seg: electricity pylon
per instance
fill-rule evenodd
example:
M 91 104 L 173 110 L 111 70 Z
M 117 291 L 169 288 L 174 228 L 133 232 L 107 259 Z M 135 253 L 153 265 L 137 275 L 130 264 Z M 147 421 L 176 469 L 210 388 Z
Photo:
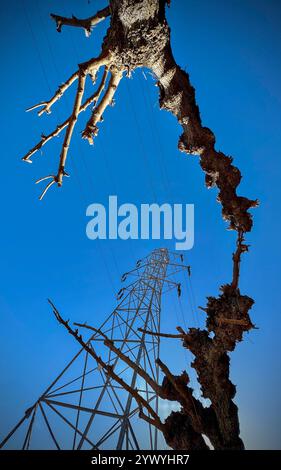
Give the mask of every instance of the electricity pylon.
M 159 437 L 157 429 L 138 418 L 139 409 L 132 396 L 110 378 L 87 351 L 82 347 L 63 370 L 33 405 L 27 410 L 22 418 L 2 442 L 0 448 L 20 448 L 27 450 L 31 448 L 79 449 L 159 449 Z M 183 264 L 183 256 L 177 253 L 171 253 L 166 249 L 156 249 L 148 256 L 138 261 L 135 268 L 122 276 L 121 281 L 131 280 L 126 286 L 121 288 L 117 295 L 117 306 L 100 327 L 87 341 L 99 356 L 107 359 L 106 363 L 112 366 L 113 370 L 145 398 L 158 414 L 159 398 L 146 382 L 141 380 L 136 371 L 125 365 L 120 358 L 104 346 L 104 334 L 118 345 L 119 349 L 139 366 L 145 370 L 159 383 L 159 368 L 155 361 L 159 356 L 160 337 L 140 332 L 140 328 L 147 331 L 160 332 L 161 310 L 161 300 L 163 292 L 176 288 L 179 296 L 181 292 L 181 286 L 174 277 L 179 271 L 186 270 L 190 275 L 190 267 Z

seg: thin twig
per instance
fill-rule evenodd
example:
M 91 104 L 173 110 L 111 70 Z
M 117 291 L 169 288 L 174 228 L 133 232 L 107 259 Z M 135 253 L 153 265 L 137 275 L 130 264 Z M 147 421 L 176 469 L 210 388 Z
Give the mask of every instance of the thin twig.
M 142 328 L 138 328 L 138 332 L 139 331 L 146 334 L 159 337 L 172 338 L 182 338 L 185 336 L 182 334 L 170 334 L 158 332 L 149 331 Z
M 238 231 L 237 240 L 237 248 L 232 258 L 233 260 L 233 277 L 231 286 L 235 289 L 239 288 L 238 287 L 240 271 L 241 255 L 243 253 L 248 251 L 248 249 L 249 245 L 243 244 L 244 240 L 244 235 L 242 231 Z
M 42 200 L 49 189 L 52 185 L 56 183 L 55 177 L 51 182 L 49 182 L 39 197 L 39 200 Z
M 26 109 L 26 112 L 29 112 L 37 108 L 42 106 L 46 106 L 47 104 L 47 102 L 43 102 L 36 104 Z

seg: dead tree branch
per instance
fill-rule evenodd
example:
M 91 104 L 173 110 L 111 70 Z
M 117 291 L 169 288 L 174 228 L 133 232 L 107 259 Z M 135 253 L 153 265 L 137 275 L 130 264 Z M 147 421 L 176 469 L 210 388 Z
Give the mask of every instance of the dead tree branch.
M 109 106 L 112 102 L 115 92 L 122 77 L 122 72 L 118 72 L 112 71 L 111 76 L 107 90 L 99 104 L 94 110 L 91 117 L 87 123 L 85 129 L 82 133 L 82 138 L 87 139 L 90 144 L 93 144 L 93 137 L 98 134 L 98 130 L 97 123 L 101 121 L 103 118 L 102 116 L 107 106 Z
M 138 328 L 138 331 L 142 332 L 146 334 L 159 337 L 170 338 L 175 338 L 177 339 L 185 337 L 182 335 L 184 334 L 170 334 L 158 332 L 149 331 L 142 328 Z
M 41 194 L 39 198 L 41 200 L 52 185 L 56 183 L 60 187 L 63 181 L 63 177 L 69 176 L 65 170 L 65 166 L 70 143 L 75 125 L 77 121 L 80 112 L 88 106 L 92 100 L 91 97 L 87 100 L 83 106 L 81 105 L 84 92 L 86 79 L 87 75 L 91 75 L 92 79 L 95 78 L 98 71 L 102 66 L 107 65 L 108 57 L 101 55 L 100 57 L 84 63 L 79 66 L 77 91 L 72 113 L 65 126 L 66 130 L 64 141 L 62 147 L 57 174 L 41 178 L 35 183 L 39 183 L 47 179 L 51 178 L 52 180 L 46 187 Z M 95 93 L 95 97 L 99 97 L 105 85 L 106 76 L 104 76 L 100 86 Z M 63 125 L 62 125 L 52 133 L 48 140 L 58 134 L 62 129 Z M 54 96 L 43 109 L 43 111 L 54 102 Z M 28 160 L 27 156 L 33 153 L 34 149 L 32 149 L 24 159 Z M 59 94 L 55 94 L 57 100 L 58 98 Z M 45 138 L 43 143 L 46 143 L 47 138 Z M 40 147 L 40 142 L 36 148 Z
M 88 18 L 84 19 L 79 19 L 74 16 L 70 18 L 63 17 L 55 14 L 50 15 L 52 19 L 56 22 L 57 30 L 59 32 L 61 32 L 63 26 L 79 27 L 84 29 L 87 36 L 90 35 L 93 28 L 95 26 L 106 18 L 110 15 L 110 7 L 106 7 L 99 11 L 94 15 Z
M 58 89 L 51 99 L 48 101 L 39 103 L 31 107 L 26 110 L 28 112 L 33 110 L 39 107 L 43 108 L 38 112 L 38 116 L 40 116 L 44 113 L 50 114 L 50 110 L 53 105 L 54 104 L 60 99 L 68 88 L 78 79 L 79 75 L 79 71 L 78 69 L 64 84 L 60 85 Z
M 239 231 L 238 230 L 236 246 L 237 246 L 235 253 L 233 255 L 233 276 L 232 285 L 233 289 L 238 289 L 240 270 L 241 256 L 243 253 L 248 252 L 249 247 L 250 246 L 243 243 L 244 241 L 244 236 L 243 232 Z
M 54 131 L 47 135 L 42 135 L 40 141 L 21 159 L 26 162 L 31 163 L 30 157 L 39 150 L 50 140 L 54 137 L 58 136 L 69 124 L 71 116 L 62 123 L 58 125 Z M 96 103 L 99 99 L 102 92 L 104 88 L 108 73 L 108 69 L 105 68 L 100 85 L 99 86 L 95 93 L 92 94 L 84 103 L 80 108 L 79 114 L 84 111 L 92 104 L 95 106 Z
M 45 112 L 49 113 L 51 107 L 78 78 L 78 84 L 72 114 L 65 122 L 57 126 L 55 130 L 47 136 L 42 136 L 41 141 L 26 154 L 23 158 L 24 161 L 30 162 L 30 156 L 32 155 L 50 140 L 56 136 L 66 127 L 66 132 L 60 155 L 59 164 L 57 174 L 51 175 L 39 179 L 35 183 L 39 183 L 47 179 L 53 180 L 46 186 L 39 198 L 41 200 L 52 185 L 56 183 L 58 187 L 62 186 L 63 178 L 69 176 L 65 169 L 66 160 L 74 128 L 80 112 L 86 110 L 93 101 L 97 104 L 106 83 L 107 73 L 111 70 L 111 77 L 106 93 L 92 115 L 83 134 L 87 133 L 87 140 L 92 141 L 92 134 L 97 123 L 102 120 L 102 113 L 105 109 L 107 105 L 111 103 L 113 96 L 122 77 L 122 72 L 117 72 L 115 67 L 111 69 L 111 52 L 107 51 L 106 53 L 102 52 L 99 57 L 90 60 L 84 63 L 79 65 L 79 70 L 72 75 L 63 85 L 61 85 L 55 94 L 48 102 L 43 102 L 28 109 L 31 110 L 41 106 L 43 107 L 38 114 L 41 115 Z M 94 84 L 99 69 L 105 65 L 105 71 L 100 85 L 94 94 L 87 99 L 83 105 L 81 104 L 84 92 L 86 79 L 89 74 Z

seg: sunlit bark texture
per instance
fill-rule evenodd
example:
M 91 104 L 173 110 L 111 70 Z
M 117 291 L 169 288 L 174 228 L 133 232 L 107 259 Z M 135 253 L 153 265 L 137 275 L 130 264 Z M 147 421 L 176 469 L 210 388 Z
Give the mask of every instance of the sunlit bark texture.
M 205 331 L 193 328 L 186 332 L 180 329 L 178 336 L 184 347 L 190 350 L 194 356 L 192 367 L 196 370 L 203 397 L 209 398 L 211 405 L 204 408 L 199 399 L 194 398 L 187 373 L 175 377 L 159 359 L 159 364 L 165 377 L 161 386 L 154 383 L 150 377 L 144 377 L 162 398 L 181 403 L 181 412 L 173 412 L 163 424 L 159 417 L 152 414 L 149 407 L 134 389 L 130 391 L 139 404 L 142 418 L 150 421 L 162 431 L 168 445 L 175 449 L 208 449 L 203 436 L 207 436 L 215 449 L 243 449 L 243 444 L 239 436 L 238 410 L 233 401 L 235 389 L 229 378 L 229 352 L 233 351 L 237 342 L 242 340 L 243 333 L 253 328 L 248 312 L 254 302 L 251 298 L 241 295 L 238 287 L 241 254 L 249 249 L 244 242 L 244 234 L 252 229 L 252 218 L 248 210 L 256 206 L 258 202 L 236 194 L 242 173 L 232 164 L 232 158 L 215 149 L 215 137 L 212 131 L 202 125 L 200 114 L 188 73 L 182 70 L 173 57 L 170 42 L 170 30 L 164 13 L 168 3 L 163 0 L 111 0 L 108 6 L 87 19 L 67 18 L 51 14 L 59 32 L 65 27 L 80 27 L 89 35 L 95 25 L 110 17 L 110 25 L 105 35 L 99 56 L 79 65 L 77 70 L 58 89 L 52 98 L 29 109 L 39 108 L 38 114 L 48 113 L 71 85 L 76 86 L 76 95 L 71 116 L 57 127 L 51 134 L 42 136 L 40 141 L 22 159 L 29 163 L 33 154 L 60 132 L 65 131 L 64 139 L 55 173 L 42 178 L 38 182 L 46 180 L 47 184 L 40 197 L 44 196 L 52 185 L 62 186 L 64 177 L 68 176 L 66 169 L 67 156 L 74 128 L 81 112 L 91 109 L 82 137 L 92 144 L 97 137 L 106 108 L 113 104 L 120 80 L 128 78 L 132 71 L 141 67 L 150 69 L 157 81 L 160 108 L 173 114 L 182 128 L 178 144 L 179 151 L 198 156 L 201 167 L 205 174 L 206 187 L 219 189 L 217 199 L 221 203 L 223 219 L 228 222 L 229 228 L 237 232 L 237 246 L 233 258 L 233 276 L 231 282 L 221 288 L 221 295 L 217 298 L 209 297 L 205 311 L 207 317 Z M 85 85 L 87 78 L 93 82 L 93 94 L 85 99 Z M 57 317 L 85 348 L 85 343 L 56 312 Z M 112 370 L 106 370 L 110 375 L 128 390 L 128 386 L 122 383 Z M 105 346 L 119 350 L 105 338 Z M 100 357 L 96 359 L 102 367 L 106 367 Z

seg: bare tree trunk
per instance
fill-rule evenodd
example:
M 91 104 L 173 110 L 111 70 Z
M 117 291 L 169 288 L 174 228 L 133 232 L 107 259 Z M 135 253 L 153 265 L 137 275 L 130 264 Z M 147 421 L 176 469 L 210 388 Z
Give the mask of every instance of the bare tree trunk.
M 60 32 L 63 26 L 81 27 L 89 34 L 93 26 L 110 15 L 110 24 L 103 42 L 100 55 L 80 65 L 77 71 L 63 84 L 49 101 L 40 103 L 32 108 L 40 107 L 39 115 L 47 112 L 74 82 L 78 81 L 76 97 L 71 116 L 48 136 L 43 136 L 40 142 L 22 158 L 30 163 L 30 157 L 49 140 L 66 128 L 65 140 L 61 152 L 57 173 L 39 180 L 51 179 L 41 196 L 54 184 L 61 186 L 66 173 L 65 169 L 67 154 L 75 124 L 81 112 L 86 110 L 91 103 L 95 106 L 82 134 L 92 145 L 99 129 L 98 125 L 107 106 L 112 104 L 118 86 L 124 75 L 129 76 L 134 69 L 144 67 L 150 69 L 157 78 L 160 108 L 169 111 L 175 116 L 182 128 L 182 134 L 179 139 L 178 148 L 187 154 L 198 155 L 201 167 L 205 174 L 206 187 L 218 187 L 218 200 L 222 206 L 222 217 L 229 222 L 229 228 L 237 231 L 237 247 L 233 257 L 233 277 L 231 283 L 221 287 L 221 295 L 217 298 L 209 297 L 205 310 L 207 317 L 205 331 L 193 328 L 186 332 L 179 328 L 181 341 L 194 355 L 192 367 L 196 370 L 203 397 L 210 399 L 211 405 L 206 408 L 193 395 L 193 390 L 188 386 L 189 380 L 187 372 L 175 377 L 159 359 L 160 366 L 165 375 L 162 385 L 154 384 L 151 378 L 138 371 L 157 392 L 161 398 L 181 403 L 181 411 L 172 413 L 163 424 L 158 416 L 147 417 L 141 410 L 141 417 L 151 422 L 162 431 L 168 445 L 175 449 L 209 449 L 202 435 L 207 436 L 215 449 L 243 449 L 244 445 L 239 436 L 238 410 L 233 401 L 236 390 L 229 378 L 229 352 L 233 351 L 237 342 L 241 341 L 244 333 L 253 327 L 248 312 L 254 302 L 251 298 L 241 295 L 238 287 L 241 255 L 249 249 L 244 243 L 244 234 L 252 229 L 252 218 L 248 210 L 256 206 L 258 201 L 237 195 L 236 191 L 241 179 L 241 173 L 232 163 L 232 158 L 215 149 L 215 137 L 211 130 L 202 126 L 199 110 L 195 98 L 195 91 L 190 83 L 189 75 L 178 66 L 173 56 L 170 43 L 170 30 L 166 20 L 164 0 L 110 0 L 109 6 L 88 19 L 68 18 L 52 15 Z M 95 82 L 100 68 L 104 70 L 102 79 L 96 92 L 83 103 L 85 81 L 88 76 Z M 57 318 L 79 342 L 83 347 L 88 348 L 81 338 L 55 310 Z M 135 390 L 129 390 L 142 408 L 151 412 Z M 119 354 L 114 344 L 105 338 L 105 345 Z M 114 372 L 107 367 L 106 372 L 120 383 Z M 128 360 L 120 351 L 120 357 L 129 364 Z M 101 359 L 94 356 L 98 363 L 105 367 Z M 128 390 L 128 384 L 121 384 Z M 136 368 L 131 362 L 129 367 Z

